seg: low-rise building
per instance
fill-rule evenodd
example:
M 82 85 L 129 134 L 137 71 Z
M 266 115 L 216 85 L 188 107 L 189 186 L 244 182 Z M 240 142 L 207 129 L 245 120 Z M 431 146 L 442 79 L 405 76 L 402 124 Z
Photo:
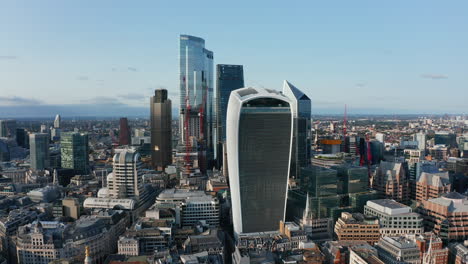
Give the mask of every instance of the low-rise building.
M 420 251 L 417 245 L 413 239 L 408 238 L 405 236 L 397 236 L 393 237 L 387 236 L 383 236 L 375 246 L 377 249 L 379 258 L 387 264 L 399 264 L 403 263 L 416 264 L 420 264 L 421 260 L 420 255 Z
M 379 217 L 380 233 L 384 236 L 395 236 L 403 234 L 420 234 L 424 231 L 423 222 L 423 218 L 417 213 L 413 212 L 410 207 L 389 199 L 382 199 L 378 200 L 374 200 L 368 201 L 364 208 L 364 214 L 367 215 Z
M 368 216 L 358 213 L 350 214 L 352 213 L 343 212 L 340 217 L 337 221 L 335 225 L 335 233 L 337 236 L 338 240 L 346 240 L 361 241 L 365 241 L 372 245 L 378 241 L 380 236 L 379 229 L 379 221 L 376 217 L 372 216 Z
M 450 192 L 451 188 L 451 185 L 448 172 L 444 172 L 432 173 L 422 172 L 422 173 L 416 185 L 416 200 L 421 201 L 440 197 L 442 194 Z
M 435 198 L 420 202 L 419 211 L 425 220 L 424 223 L 427 229 L 431 230 L 441 238 L 450 241 L 464 241 L 468 236 L 468 197 L 464 195 L 454 192 L 443 194 L 440 198 Z

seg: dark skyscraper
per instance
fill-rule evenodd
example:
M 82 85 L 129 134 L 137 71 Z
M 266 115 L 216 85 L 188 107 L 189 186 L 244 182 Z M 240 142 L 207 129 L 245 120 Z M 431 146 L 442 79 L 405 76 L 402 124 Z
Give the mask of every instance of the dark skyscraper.
M 24 128 L 16 128 L 16 141 L 19 147 L 27 148 L 27 134 Z
M 157 167 L 162 169 L 172 163 L 172 131 L 171 127 L 172 117 L 172 109 L 171 100 L 169 100 L 167 90 L 163 89 L 155 90 L 155 95 L 150 99 L 151 129 L 151 146 L 152 164 L 155 168 Z
M 50 166 L 49 143 L 50 138 L 48 134 L 44 133 L 35 133 L 29 135 L 30 139 L 30 166 L 32 170 L 42 170 Z
M 290 176 L 294 176 L 296 178 L 300 178 L 301 167 L 307 167 L 310 163 L 310 136 L 309 134 L 311 130 L 311 101 L 309 97 L 293 85 L 286 81 L 284 81 L 283 90 L 283 94 L 287 96 L 291 101 L 291 106 L 294 118 L 293 143 L 291 161 Z
M 226 121 L 227 107 L 229 99 L 230 93 L 234 90 L 244 87 L 243 65 L 236 65 L 218 64 L 217 66 L 216 79 L 217 83 L 216 96 L 216 113 L 215 146 L 217 146 L 217 151 L 215 151 L 217 161 L 219 166 L 222 162 L 223 157 L 222 152 L 222 144 L 226 139 Z
M 89 159 L 88 154 L 89 150 L 88 141 L 88 135 L 86 134 L 74 132 L 67 133 L 63 133 L 61 140 L 61 163 L 63 168 L 73 169 L 77 173 L 85 174 L 89 172 Z
M 227 154 L 232 203 L 232 210 L 234 229 L 235 234 L 263 232 L 278 230 L 278 222 L 285 219 L 287 184 L 288 180 L 292 139 L 292 112 L 289 99 L 279 92 L 267 89 L 251 88 L 243 88 L 232 92 L 229 100 L 226 127 Z
M 119 141 L 119 145 L 130 145 L 131 139 L 131 133 L 130 128 L 128 124 L 128 119 L 123 117 L 124 118 L 120 118 L 120 123 L 119 121 L 120 126 Z

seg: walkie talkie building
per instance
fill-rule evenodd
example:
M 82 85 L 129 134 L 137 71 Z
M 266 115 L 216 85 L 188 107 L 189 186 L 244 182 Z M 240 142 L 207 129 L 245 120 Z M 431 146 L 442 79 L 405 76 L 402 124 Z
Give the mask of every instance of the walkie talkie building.
M 232 91 L 228 105 L 226 130 L 227 154 L 231 194 L 234 229 L 236 236 L 242 234 L 274 231 L 278 230 L 280 220 L 284 220 L 287 194 L 287 185 L 289 174 L 291 156 L 292 140 L 293 117 L 289 99 L 281 93 L 273 90 L 256 88 L 243 88 Z

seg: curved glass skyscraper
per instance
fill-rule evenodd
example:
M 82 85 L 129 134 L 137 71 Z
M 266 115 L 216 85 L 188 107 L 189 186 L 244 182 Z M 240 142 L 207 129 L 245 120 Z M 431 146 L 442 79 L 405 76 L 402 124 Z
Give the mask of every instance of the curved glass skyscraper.
M 227 115 L 227 152 L 230 186 L 231 190 L 234 231 L 237 236 L 241 234 L 274 231 L 278 230 L 279 221 L 284 220 L 285 216 L 287 185 L 289 175 L 292 141 L 293 117 L 289 98 L 274 90 L 255 88 L 242 88 L 232 92 L 229 101 Z

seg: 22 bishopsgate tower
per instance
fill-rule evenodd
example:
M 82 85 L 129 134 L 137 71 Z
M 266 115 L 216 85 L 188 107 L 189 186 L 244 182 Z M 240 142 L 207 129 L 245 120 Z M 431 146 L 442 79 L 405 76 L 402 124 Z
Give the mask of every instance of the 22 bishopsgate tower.
M 180 35 L 180 42 L 179 64 L 180 76 L 180 120 L 181 142 L 189 147 L 193 139 L 198 142 L 198 152 L 202 153 L 205 161 L 209 161 L 213 160 L 213 128 L 214 124 L 213 111 L 213 52 L 205 49 L 205 42 L 202 38 L 186 35 Z
M 290 166 L 293 125 L 293 115 L 290 99 L 279 92 L 274 90 L 257 88 L 242 88 L 232 92 L 229 101 L 227 115 L 227 154 L 232 202 L 232 211 L 234 227 L 234 232 L 237 236 L 248 233 L 266 232 L 278 230 L 278 223 L 285 218 L 287 187 Z

